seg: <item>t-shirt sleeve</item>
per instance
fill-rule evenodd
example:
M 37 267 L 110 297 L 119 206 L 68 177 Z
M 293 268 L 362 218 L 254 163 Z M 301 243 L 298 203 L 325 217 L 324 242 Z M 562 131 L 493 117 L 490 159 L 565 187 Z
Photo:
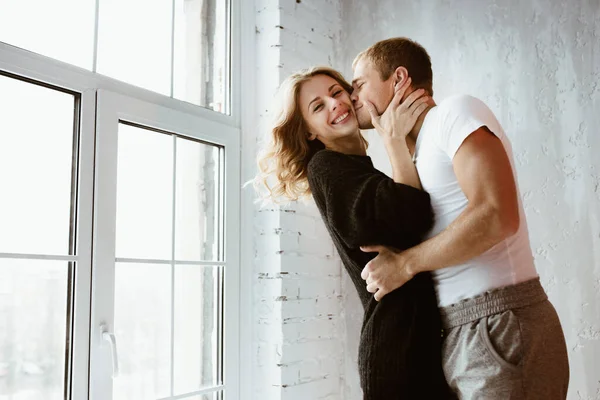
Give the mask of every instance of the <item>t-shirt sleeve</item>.
M 391 178 L 369 166 L 363 165 L 343 155 L 328 151 L 323 151 L 316 154 L 309 164 L 308 174 L 310 187 L 316 201 L 318 196 L 322 214 L 331 228 L 338 234 L 347 247 L 354 248 L 365 245 L 378 244 L 402 248 L 410 247 L 419 243 L 433 225 L 433 213 L 428 193 L 404 184 L 395 183 Z
M 437 138 L 439 147 L 447 154 L 450 159 L 453 159 L 456 153 L 466 138 L 479 128 L 485 126 L 492 131 L 492 126 L 495 126 L 496 118 L 488 107 L 480 100 L 471 96 L 464 95 L 455 97 L 447 100 L 443 103 L 442 117 Z

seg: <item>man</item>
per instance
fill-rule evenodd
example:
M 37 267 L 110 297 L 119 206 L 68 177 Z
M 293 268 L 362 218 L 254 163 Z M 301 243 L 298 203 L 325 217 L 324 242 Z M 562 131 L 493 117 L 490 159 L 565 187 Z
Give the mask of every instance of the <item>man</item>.
M 396 252 L 381 246 L 366 246 L 363 251 L 380 253 L 364 267 L 362 277 L 377 300 L 404 284 L 419 272 L 432 271 L 444 325 L 443 368 L 447 381 L 461 399 L 565 399 L 567 392 L 569 371 L 566 347 L 559 319 L 539 282 L 529 242 L 527 226 L 516 183 L 511 146 L 505 133 L 491 111 L 479 100 L 469 96 L 455 96 L 437 105 L 430 99 L 430 107 L 422 114 L 406 139 L 420 176 L 422 187 L 430 194 L 436 220 L 428 240 L 404 252 Z M 358 55 L 353 64 L 354 75 L 352 96 L 361 129 L 369 129 L 380 122 L 380 116 L 390 103 L 396 86 L 411 78 L 411 89 L 405 93 L 404 99 L 414 90 L 423 89 L 432 97 L 432 71 L 429 55 L 420 45 L 406 38 L 394 38 L 379 42 Z

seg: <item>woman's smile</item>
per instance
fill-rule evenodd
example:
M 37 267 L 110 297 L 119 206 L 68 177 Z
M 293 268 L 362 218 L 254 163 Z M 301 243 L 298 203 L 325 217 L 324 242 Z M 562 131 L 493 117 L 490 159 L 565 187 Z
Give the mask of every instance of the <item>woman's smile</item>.
M 342 124 L 348 121 L 351 115 L 349 111 L 347 111 L 342 114 L 336 117 L 332 123 L 332 125 Z

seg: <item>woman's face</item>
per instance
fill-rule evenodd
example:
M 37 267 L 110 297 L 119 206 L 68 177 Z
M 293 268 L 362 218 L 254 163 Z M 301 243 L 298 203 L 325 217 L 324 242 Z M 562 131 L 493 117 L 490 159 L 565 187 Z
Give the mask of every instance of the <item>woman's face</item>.
M 310 134 L 310 139 L 318 138 L 327 148 L 336 148 L 335 143 L 359 134 L 358 123 L 352 104 L 350 96 L 335 79 L 326 75 L 317 75 L 302 84 L 299 94 L 299 104 L 302 115 L 307 124 Z

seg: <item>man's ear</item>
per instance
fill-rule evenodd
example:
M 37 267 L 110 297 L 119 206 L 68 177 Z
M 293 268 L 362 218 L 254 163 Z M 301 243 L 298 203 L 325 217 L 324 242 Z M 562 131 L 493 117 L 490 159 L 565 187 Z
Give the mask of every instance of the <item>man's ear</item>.
M 408 72 L 406 68 L 402 66 L 401 66 L 397 68 L 396 69 L 393 74 L 394 80 L 394 84 L 399 83 L 401 84 L 405 82 L 405 80 L 409 78 L 409 76 Z

